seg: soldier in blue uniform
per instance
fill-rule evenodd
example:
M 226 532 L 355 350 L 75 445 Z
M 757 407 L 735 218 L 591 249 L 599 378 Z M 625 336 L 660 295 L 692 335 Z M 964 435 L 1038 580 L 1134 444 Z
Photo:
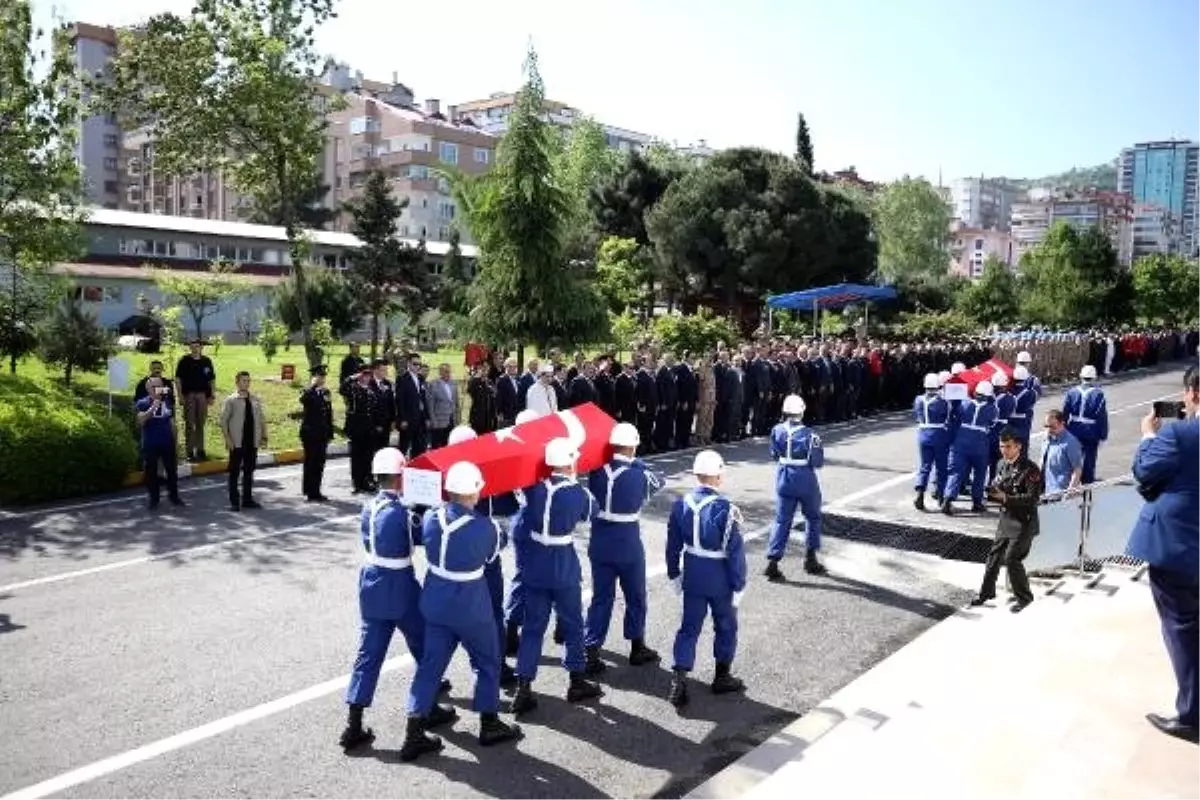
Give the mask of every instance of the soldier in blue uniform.
M 788 395 L 783 402 L 782 413 L 788 418 L 774 426 L 770 433 L 770 456 L 777 464 L 775 484 L 776 500 L 776 516 L 767 549 L 768 564 L 763 574 L 775 583 L 786 579 L 779 567 L 779 562 L 784 556 L 795 514 L 798 506 L 805 521 L 806 545 L 804 568 L 809 574 L 824 575 L 827 569 L 816 559 L 820 548 L 822 492 L 816 471 L 823 466 L 823 448 L 816 432 L 804 425 L 802 419 L 806 409 L 803 399 L 797 395 Z
M 386 447 L 376 452 L 372 460 L 371 471 L 381 488 L 377 496 L 363 506 L 360 522 L 360 539 L 364 560 L 359 577 L 359 603 L 362 622 L 360 645 L 346 694 L 349 711 L 348 722 L 339 742 L 346 751 L 374 740 L 374 733 L 362 725 L 363 710 L 371 705 L 381 668 L 385 660 L 394 630 L 399 629 L 414 660 L 419 661 L 424 654 L 425 622 L 419 606 L 421 587 L 413 570 L 413 553 L 420 540 L 419 524 L 401 500 L 404 456 L 397 448 Z M 450 690 L 449 681 L 442 681 L 441 691 Z
M 476 512 L 493 520 L 498 524 L 501 538 L 501 551 L 508 546 L 508 531 L 511 525 L 511 519 L 519 510 L 518 496 L 511 492 L 479 500 L 474 508 Z M 498 638 L 499 647 L 503 648 L 506 638 L 504 607 L 504 579 L 501 561 L 498 557 L 485 565 L 485 576 L 492 603 Z M 450 431 L 447 442 L 449 446 L 477 438 L 477 434 L 470 426 L 460 425 Z M 516 681 L 515 671 L 502 659 L 500 669 L 500 686 L 513 686 Z
M 1022 452 L 1028 454 L 1036 403 L 1039 395 L 1038 389 L 1028 370 L 1025 366 L 1018 366 L 1014 369 L 1012 393 L 1014 398 L 1014 409 L 1009 417 L 1011 428 L 1017 432 L 1022 445 Z
M 1027 387 L 1033 391 L 1036 397 L 1040 397 L 1044 394 L 1044 390 L 1040 381 L 1034 375 L 1032 371 L 1032 359 L 1031 354 L 1027 351 L 1021 351 L 1018 355 L 1016 359 L 1018 367 L 1024 367 L 1027 375 L 1025 379 Z M 1014 380 L 1016 379 L 1014 374 Z
M 981 381 L 976 387 L 974 400 L 961 403 L 950 460 L 950 475 L 941 509 L 945 515 L 952 514 L 952 503 L 965 484 L 968 474 L 974 475 L 971 490 L 973 512 L 985 513 L 984 493 L 988 471 L 988 462 L 991 431 L 996 419 L 993 385 L 987 381 Z
M 524 592 L 522 586 L 519 560 L 509 586 L 509 590 L 504 606 L 505 628 L 505 657 L 516 657 L 518 653 L 520 631 L 525 615 Z M 526 408 L 517 414 L 514 426 L 539 418 L 538 412 Z M 523 491 L 516 491 L 513 498 L 520 504 L 525 500 Z
M 950 404 L 939 392 L 943 382 L 937 374 L 929 373 L 924 378 L 925 393 L 914 398 L 913 415 L 918 427 L 917 435 L 919 454 L 919 467 L 916 480 L 914 505 L 917 510 L 925 510 L 924 496 L 932 473 L 936 470 L 933 499 L 938 505 L 943 501 L 948 477 L 948 462 L 951 440 L 952 411 Z
M 1096 367 L 1087 364 L 1080 371 L 1081 384 L 1067 391 L 1063 403 L 1063 412 L 1067 417 L 1067 430 L 1079 440 L 1084 456 L 1081 480 L 1084 485 L 1096 481 L 1095 470 L 1099 445 L 1108 438 L 1108 416 L 1104 391 L 1094 384 L 1097 377 Z
M 744 691 L 744 682 L 732 675 L 731 668 L 736 652 L 738 623 L 737 612 L 747 581 L 747 567 L 740 525 L 742 520 L 739 510 L 719 492 L 725 463 L 716 451 L 706 450 L 697 454 L 692 470 L 699 484 L 692 492 L 674 503 L 669 517 L 666 547 L 667 575 L 676 594 L 682 597 L 682 620 L 674 645 L 674 674 L 668 697 L 669 701 L 679 709 L 688 703 L 687 675 L 694 668 L 696 645 L 709 610 L 713 615 L 715 672 L 711 690 L 717 694 Z
M 575 703 L 602 695 L 599 685 L 585 679 L 586 658 L 583 642 L 582 573 L 573 534 L 577 525 L 592 518 L 598 509 L 588 490 L 577 482 L 574 469 L 580 453 L 570 440 L 561 437 L 546 444 L 544 461 L 552 470 L 550 477 L 530 487 L 525 493 L 525 504 L 516 518 L 512 534 L 524 597 L 524 623 L 521 628 L 517 664 L 518 684 L 512 707 L 517 716 L 537 708 L 531 687 L 534 682 L 552 607 L 557 614 L 564 634 L 564 666 L 571 676 L 566 700 Z
M 429 567 L 419 606 L 427 627 L 425 650 L 417 666 L 408 697 L 406 737 L 399 754 L 402 761 L 411 761 L 424 753 L 442 750 L 442 740 L 425 732 L 437 726 L 452 723 L 458 718 L 453 707 L 436 705 L 439 684 L 459 643 L 464 647 L 475 670 L 476 680 L 472 707 L 481 717 L 479 744 L 486 746 L 520 737 L 520 727 L 507 725 L 498 718 L 499 694 L 500 640 L 496 633 L 493 605 L 485 576 L 486 564 L 499 561 L 501 546 L 500 525 L 474 511 L 484 484 L 479 468 L 467 462 L 457 462 L 446 471 L 445 488 L 450 502 L 425 514 L 423 535 Z
M 659 654 L 645 645 L 644 638 L 647 612 L 646 569 L 645 552 L 640 533 L 640 511 L 647 500 L 663 487 L 663 482 L 635 454 L 641 440 L 634 424 L 620 423 L 614 427 L 609 439 L 614 453 L 611 463 L 589 475 L 589 490 L 600 506 L 592 523 L 588 552 L 591 568 L 593 597 L 587 613 L 584 641 L 586 656 L 586 673 L 594 676 L 606 668 L 598 655 L 608 633 L 616 590 L 619 581 L 625 605 L 623 635 L 631 644 L 628 663 L 635 666 L 658 662 Z
M 989 440 L 988 483 L 994 481 L 998 464 L 1001 456 L 1000 445 L 1000 433 L 1008 427 L 1011 415 L 1015 409 L 1015 399 L 1008 391 L 1008 376 L 1001 372 L 996 374 L 991 381 L 995 392 L 994 398 L 997 414 L 997 419 L 993 425 Z

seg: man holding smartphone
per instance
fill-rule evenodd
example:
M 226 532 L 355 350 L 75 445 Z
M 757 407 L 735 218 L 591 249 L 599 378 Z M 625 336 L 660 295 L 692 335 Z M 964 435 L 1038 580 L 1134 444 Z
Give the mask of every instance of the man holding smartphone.
M 1125 549 L 1127 555 L 1147 562 L 1149 583 L 1161 624 L 1162 634 L 1177 681 L 1176 714 L 1172 718 L 1150 712 L 1146 720 L 1165 734 L 1195 743 L 1200 739 L 1200 719 L 1197 714 L 1200 683 L 1200 537 L 1200 373 L 1194 365 L 1185 372 L 1182 408 L 1183 418 L 1179 420 L 1179 404 L 1159 404 L 1141 421 L 1142 439 L 1131 467 L 1145 502 Z
M 169 400 L 169 388 L 165 386 L 162 377 L 150 377 L 146 383 L 146 395 L 135 402 L 136 420 L 141 433 L 141 442 L 145 485 L 148 493 L 148 509 L 157 509 L 160 499 L 159 465 L 162 465 L 166 476 L 168 496 L 173 505 L 180 506 L 185 505 L 178 493 L 173 405 Z

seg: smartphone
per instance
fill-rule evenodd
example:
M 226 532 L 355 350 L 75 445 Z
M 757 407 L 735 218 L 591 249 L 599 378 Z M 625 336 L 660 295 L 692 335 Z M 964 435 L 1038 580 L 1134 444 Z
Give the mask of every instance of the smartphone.
M 1154 401 L 1153 406 L 1154 414 L 1156 418 L 1167 420 L 1184 419 L 1184 404 L 1179 401 Z

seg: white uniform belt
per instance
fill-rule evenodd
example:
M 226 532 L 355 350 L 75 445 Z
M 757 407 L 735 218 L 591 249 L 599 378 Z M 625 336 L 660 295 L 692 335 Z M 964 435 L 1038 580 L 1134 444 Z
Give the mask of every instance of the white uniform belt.
M 430 563 L 428 567 L 429 572 L 443 579 L 454 582 L 467 582 L 480 579 L 484 576 L 484 568 L 479 568 L 475 570 L 464 572 L 452 571 L 444 569 L 440 566 Z
M 715 560 L 726 559 L 728 555 L 723 551 L 714 551 L 695 547 L 691 545 L 685 545 L 683 550 L 687 553 L 694 556 Z
M 778 463 L 782 466 L 808 466 L 809 462 L 807 459 L 795 459 L 782 457 L 778 459 Z
M 376 555 L 372 553 L 366 552 L 364 558 L 367 564 L 387 569 L 398 570 L 412 568 L 412 558 L 389 558 Z
M 1011 414 L 1009 419 L 1025 419 L 1027 415 L 1016 413 Z
M 640 513 L 620 513 L 605 511 L 598 511 L 597 518 L 604 521 L 616 523 L 635 523 L 640 521 Z
M 964 424 L 960 428 L 982 432 L 990 432 L 990 428 L 982 426 L 970 424 Z
M 925 429 L 945 429 L 946 427 L 945 423 L 920 423 L 918 428 Z
M 1070 416 L 1067 422 L 1079 422 L 1085 424 L 1096 424 L 1096 420 L 1088 418 L 1081 416 Z
M 558 536 L 553 536 L 538 532 L 531 534 L 531 539 L 540 544 L 547 546 L 567 546 L 573 544 L 573 536 L 569 534 Z

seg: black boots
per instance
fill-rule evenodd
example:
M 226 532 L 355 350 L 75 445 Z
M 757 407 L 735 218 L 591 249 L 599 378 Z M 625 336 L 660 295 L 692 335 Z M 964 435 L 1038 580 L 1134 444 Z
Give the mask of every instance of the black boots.
M 510 725 L 501 721 L 496 713 L 486 713 L 481 715 L 480 730 L 478 739 L 480 746 L 491 746 L 502 742 L 520 739 L 523 735 L 520 727 L 514 724 Z
M 607 665 L 599 658 L 599 647 L 590 647 L 586 649 L 585 674 L 589 676 L 597 676 L 605 671 Z
M 823 575 L 827 574 L 827 570 L 817 559 L 815 551 L 809 550 L 805 554 L 804 568 L 805 572 L 814 575 Z
M 517 676 L 514 669 L 506 662 L 502 660 L 499 678 L 500 687 L 511 688 L 517 684 Z
M 439 684 L 439 688 L 438 693 L 443 694 L 447 693 L 452 689 L 452 685 L 449 679 L 443 678 Z
M 598 684 L 585 679 L 583 673 L 571 673 L 567 697 L 568 702 L 574 703 L 596 698 L 602 696 L 603 692 Z
M 744 681 L 731 675 L 731 665 L 728 663 L 717 663 L 714 679 L 711 685 L 711 689 L 714 694 L 723 694 L 739 692 L 745 689 Z
M 457 710 L 450 706 L 440 706 L 435 704 L 425 719 L 425 729 L 430 730 L 440 726 L 454 723 L 458 718 Z
M 766 568 L 762 574 L 771 582 L 781 582 L 787 580 L 779 567 L 777 559 L 770 559 Z
M 514 657 L 518 654 L 520 635 L 520 626 L 512 622 L 506 624 L 505 657 Z
M 347 725 L 340 737 L 339 744 L 344 750 L 348 751 L 373 741 L 375 737 L 372 729 L 364 729 L 362 721 L 364 706 L 351 704 L 349 708 Z
M 512 713 L 517 717 L 534 710 L 537 706 L 537 702 L 532 693 L 531 685 L 531 681 L 527 679 L 518 677 L 517 688 L 511 706 Z
M 445 745 L 438 736 L 431 736 L 426 733 L 427 723 L 424 717 L 410 716 L 407 721 L 405 740 L 401 748 L 399 756 L 402 761 L 408 762 L 412 761 L 426 753 L 435 753 L 441 751 Z
M 659 654 L 654 650 L 647 647 L 642 639 L 636 639 L 632 641 L 629 657 L 629 663 L 633 666 L 639 666 L 647 664 L 656 663 L 660 660 Z
M 914 506 L 916 510 L 923 511 L 925 510 L 925 505 L 924 492 L 918 491 L 916 494 L 914 501 Z
M 667 699 L 671 704 L 677 708 L 681 708 L 687 704 L 689 700 L 687 685 L 687 671 L 677 668 L 675 668 L 670 688 Z

